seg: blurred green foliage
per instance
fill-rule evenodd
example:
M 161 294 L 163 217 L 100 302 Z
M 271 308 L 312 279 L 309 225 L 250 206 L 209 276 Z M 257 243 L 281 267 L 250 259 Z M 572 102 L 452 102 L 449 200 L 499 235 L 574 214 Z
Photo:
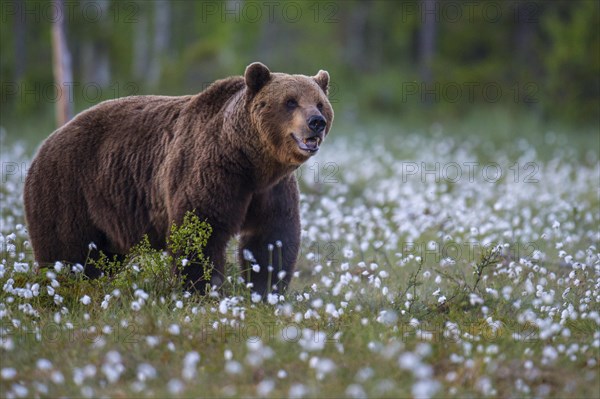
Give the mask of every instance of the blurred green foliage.
M 338 115 L 350 121 L 382 115 L 396 117 L 459 118 L 480 107 L 501 107 L 533 113 L 541 119 L 596 126 L 600 117 L 600 3 L 596 1 L 435 1 L 427 3 L 423 1 L 170 1 L 65 0 L 67 36 L 73 61 L 75 107 L 78 111 L 104 99 L 134 94 L 150 93 L 171 95 L 198 92 L 215 80 L 226 76 L 242 74 L 247 63 L 260 60 L 277 72 L 314 74 L 320 69 L 327 69 L 332 77 L 331 97 Z M 0 7 L 0 25 L 2 124 L 50 113 L 55 101 L 52 70 L 51 23 L 53 19 L 52 0 L 6 0 Z M 433 58 L 429 64 L 423 65 L 421 43 L 425 18 L 434 17 Z

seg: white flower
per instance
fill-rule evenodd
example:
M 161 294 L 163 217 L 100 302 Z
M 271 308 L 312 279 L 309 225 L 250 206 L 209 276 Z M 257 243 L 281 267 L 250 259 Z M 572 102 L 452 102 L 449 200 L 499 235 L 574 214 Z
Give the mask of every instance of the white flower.
M 256 261 L 251 251 L 247 249 L 243 249 L 243 259 L 249 262 L 256 262 Z
M 337 367 L 334 361 L 328 358 L 312 357 L 309 362 L 309 366 L 316 370 L 316 376 L 318 380 L 322 380 L 326 375 L 334 371 Z
M 101 304 L 101 308 L 105 310 L 108 308 L 111 295 L 105 295 L 105 296 Z
M 25 397 L 27 396 L 29 391 L 28 390 L 25 386 L 24 386 L 20 384 L 16 383 L 11 386 L 12 390 L 17 397 Z
M 11 367 L 1 368 L 0 374 L 1 378 L 5 380 L 11 380 L 15 378 L 17 374 L 17 370 Z
M 28 263 L 20 262 L 15 262 L 13 268 L 14 266 L 14 271 L 17 273 L 27 273 L 29 270 L 29 265 Z
M 308 395 L 310 393 L 309 392 L 308 388 L 304 385 L 299 383 L 296 383 L 291 385 L 289 390 L 288 392 L 288 396 L 292 399 L 300 399 Z
M 228 298 L 226 298 L 219 302 L 219 312 L 222 314 L 226 314 L 228 311 Z
M 167 386 L 168 392 L 174 395 L 176 395 L 182 393 L 185 388 L 185 386 L 183 382 L 177 379 L 172 379 L 168 382 Z
M 325 332 L 321 331 L 317 331 L 310 329 L 302 329 L 302 336 L 298 343 L 304 351 L 320 351 L 324 349 L 326 342 L 327 337 Z
M 279 300 L 279 296 L 276 294 L 271 294 L 271 293 L 267 295 L 267 302 L 272 305 L 277 304 Z
M 229 374 L 239 374 L 243 371 L 243 367 L 242 366 L 239 362 L 231 360 L 227 360 L 225 364 L 225 372 Z
M 330 303 L 329 302 L 326 306 L 325 312 L 335 318 L 339 318 L 339 313 L 336 308 L 334 304 Z
M 121 362 L 121 356 L 118 351 L 112 351 L 108 352 L 105 356 L 104 362 L 101 368 L 109 383 L 114 383 L 118 381 L 121 375 L 125 370 L 124 366 Z
M 36 367 L 41 370 L 48 370 L 52 369 L 52 364 L 49 360 L 42 358 L 40 359 L 38 359 L 36 363 Z
M 180 333 L 180 327 L 176 324 L 171 324 L 168 328 L 168 332 L 172 335 L 179 335 Z
M 84 295 L 81 299 L 80 297 L 80 302 L 85 305 L 89 305 L 91 303 L 91 299 L 88 295 Z
M 153 379 L 157 377 L 157 372 L 156 370 L 151 364 L 147 363 L 140 363 L 137 367 L 137 379 L 140 381 L 145 381 L 149 379 Z
M 54 270 L 59 274 L 63 267 L 63 264 L 59 262 L 56 262 L 54 265 Z
M 554 362 L 558 357 L 558 352 L 554 347 L 550 346 L 545 346 L 542 353 L 544 360 L 543 358 L 543 363 L 550 364 Z
M 415 369 L 418 364 L 420 364 L 420 359 L 418 356 L 411 352 L 406 352 L 401 355 L 398 360 L 398 365 L 399 363 L 400 368 L 407 370 L 411 370 Z
M 262 381 L 257 385 L 256 390 L 259 397 L 265 397 L 269 395 L 274 388 L 276 383 L 272 380 L 268 379 Z
M 346 388 L 345 393 L 345 395 L 350 398 L 357 399 L 367 398 L 368 397 L 362 386 L 358 384 L 351 384 Z
M 376 320 L 378 322 L 387 325 L 392 325 L 396 323 L 398 319 L 398 316 L 396 312 L 392 310 L 381 310 Z
M 261 301 L 262 300 L 262 296 L 259 294 L 255 292 L 252 292 L 251 296 L 251 300 L 253 303 L 257 303 Z
M 439 390 L 440 386 L 440 382 L 433 380 L 420 380 L 413 384 L 412 389 L 412 393 L 413 397 L 420 399 L 426 399 L 430 398 L 435 395 L 435 393 Z
M 182 375 L 183 379 L 189 381 L 195 378 L 197 374 L 196 370 L 196 366 L 200 359 L 200 355 L 196 351 L 192 351 L 187 353 L 185 357 L 184 356 Z
M 50 378 L 52 382 L 56 385 L 60 385 L 64 383 L 64 377 L 62 373 L 58 370 L 54 370 L 51 374 Z

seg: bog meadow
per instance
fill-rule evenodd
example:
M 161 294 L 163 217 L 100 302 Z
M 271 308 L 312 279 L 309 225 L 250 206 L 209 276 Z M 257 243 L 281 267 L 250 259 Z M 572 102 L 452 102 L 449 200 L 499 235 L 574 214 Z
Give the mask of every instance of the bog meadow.
M 51 397 L 286 397 L 415 398 L 470 397 L 579 398 L 600 396 L 600 199 L 599 60 L 598 7 L 596 2 L 452 3 L 429 1 L 389 2 L 286 2 L 277 7 L 270 2 L 141 2 L 77 1 L 62 14 L 74 72 L 70 105 L 75 113 L 108 98 L 147 93 L 176 95 L 198 92 L 215 79 L 242 74 L 246 64 L 259 59 L 275 71 L 312 75 L 325 68 L 332 76 L 331 102 L 336 114 L 334 125 L 320 152 L 296 171 L 301 193 L 302 243 L 294 278 L 287 292 L 257 296 L 244 283 L 247 270 L 270 265 L 237 265 L 237 239 L 228 244 L 228 281 L 205 295 L 185 291 L 180 277 L 172 273 L 168 254 L 141 241 L 123 264 L 96 280 L 82 274 L 83 265 L 60 263 L 41 268 L 35 263 L 24 216 L 22 192 L 29 164 L 40 144 L 56 127 L 55 111 L 65 90 L 55 83 L 50 66 L 54 4 L 61 2 L 29 1 L 2 2 L 2 71 L 0 221 L 0 396 L 8 398 Z M 207 234 L 205 227 L 192 219 L 172 231 L 173 242 L 191 232 Z

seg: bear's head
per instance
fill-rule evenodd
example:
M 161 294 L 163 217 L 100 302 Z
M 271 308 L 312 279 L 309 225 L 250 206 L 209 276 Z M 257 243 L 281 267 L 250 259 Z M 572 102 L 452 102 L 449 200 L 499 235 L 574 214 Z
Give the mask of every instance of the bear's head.
M 252 122 L 258 133 L 261 144 L 275 160 L 285 165 L 292 166 L 298 166 L 317 153 L 322 142 L 327 135 L 332 125 L 334 114 L 327 96 L 329 84 L 329 74 L 321 69 L 315 76 L 293 75 L 278 73 L 273 73 L 262 63 L 256 62 L 249 65 L 246 69 L 244 77 L 246 86 L 246 100 Z

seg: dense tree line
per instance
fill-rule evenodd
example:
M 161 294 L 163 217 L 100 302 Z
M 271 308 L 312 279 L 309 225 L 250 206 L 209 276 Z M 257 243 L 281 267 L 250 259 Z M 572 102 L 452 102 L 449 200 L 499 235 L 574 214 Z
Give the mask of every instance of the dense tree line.
M 377 0 L 373 1 L 162 1 L 64 0 L 66 37 L 72 57 L 75 100 L 81 108 L 105 98 L 148 92 L 171 94 L 196 92 L 215 79 L 232 74 L 240 74 L 250 61 L 261 60 L 275 70 L 297 73 L 314 73 L 321 68 L 328 69 L 333 77 L 332 95 L 335 106 L 352 112 L 400 115 L 420 109 L 459 115 L 477 105 L 498 104 L 517 109 L 528 109 L 544 118 L 556 118 L 583 123 L 596 122 L 600 116 L 600 32 L 598 28 L 600 3 L 594 0 L 564 1 L 438 1 L 434 0 L 394 1 Z M 57 15 L 52 0 L 6 0 L 0 6 L 1 90 L 3 114 L 26 115 L 51 103 L 53 78 L 52 67 L 51 25 Z

